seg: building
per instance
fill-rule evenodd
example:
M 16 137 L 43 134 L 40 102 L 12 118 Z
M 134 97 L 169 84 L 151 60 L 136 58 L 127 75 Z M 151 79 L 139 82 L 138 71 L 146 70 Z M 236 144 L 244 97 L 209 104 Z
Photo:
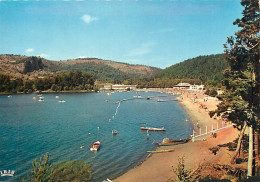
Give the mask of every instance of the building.
M 217 91 L 217 95 L 221 95 L 225 92 L 220 88 L 218 88 Z
M 190 90 L 195 91 L 204 90 L 204 85 L 200 84 L 202 85 L 194 85 L 196 84 L 192 85 L 188 83 L 180 83 L 176 85 L 172 88 L 179 90 Z
M 104 85 L 103 90 L 117 90 L 121 91 L 128 90 L 136 90 L 136 87 L 138 86 L 134 85 L 125 85 L 121 84 L 123 85 L 119 84 L 113 84 L 115 85 L 108 84 L 110 85 Z
M 173 87 L 174 89 L 183 90 L 188 90 L 189 89 L 191 85 L 188 83 L 180 83 L 178 84 Z

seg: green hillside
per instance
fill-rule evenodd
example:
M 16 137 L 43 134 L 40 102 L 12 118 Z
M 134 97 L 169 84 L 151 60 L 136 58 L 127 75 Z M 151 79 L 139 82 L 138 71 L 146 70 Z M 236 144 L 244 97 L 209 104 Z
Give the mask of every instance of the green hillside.
M 171 66 L 165 69 L 160 71 L 159 73 L 155 75 L 155 78 L 161 78 L 186 79 L 199 79 L 204 82 L 211 80 L 221 80 L 223 77 L 223 72 L 227 67 L 228 69 L 228 64 L 225 60 L 225 55 L 223 54 L 218 54 L 216 55 L 200 56 L 195 58 L 189 59 L 180 63 Z
M 99 81 L 119 83 L 126 79 L 135 78 L 133 77 L 144 78 L 148 78 L 159 72 L 161 70 L 158 68 L 141 65 L 135 65 L 107 60 L 104 60 L 96 58 L 89 58 L 75 59 L 63 61 L 52 61 L 39 57 L 32 57 L 16 55 L 0 55 L 0 74 L 4 74 L 16 78 L 31 79 L 31 80 L 35 79 L 39 77 L 47 77 L 59 74 L 70 71 L 79 71 L 86 72 L 94 76 L 95 79 Z

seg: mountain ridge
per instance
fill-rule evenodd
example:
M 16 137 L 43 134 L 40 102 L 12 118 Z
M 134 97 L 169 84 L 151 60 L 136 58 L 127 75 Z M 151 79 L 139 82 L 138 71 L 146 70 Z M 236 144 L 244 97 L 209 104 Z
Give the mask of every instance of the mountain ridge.
M 74 70 L 86 71 L 94 75 L 96 79 L 103 81 L 111 81 L 115 80 L 118 81 L 134 77 L 148 78 L 156 73 L 161 69 L 157 68 L 143 65 L 134 65 L 126 63 L 115 62 L 110 60 L 106 60 L 95 58 L 79 58 L 66 60 L 54 61 L 49 60 L 39 57 L 3 54 L 0 57 L 0 73 L 5 74 L 11 75 L 17 78 L 25 78 L 32 79 L 35 77 L 52 75 L 67 71 Z

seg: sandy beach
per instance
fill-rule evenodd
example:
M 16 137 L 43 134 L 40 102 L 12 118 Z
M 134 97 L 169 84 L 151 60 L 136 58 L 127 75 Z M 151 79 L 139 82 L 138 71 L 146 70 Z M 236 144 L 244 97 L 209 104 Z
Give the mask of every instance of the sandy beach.
M 221 130 L 217 131 L 217 137 L 213 138 L 210 134 L 199 137 L 193 142 L 191 141 L 185 144 L 172 146 L 165 146 L 157 148 L 157 150 L 166 149 L 174 149 L 174 152 L 152 154 L 142 163 L 121 176 L 113 180 L 115 182 L 164 182 L 176 178 L 176 174 L 174 172 L 178 164 L 178 158 L 184 157 L 186 167 L 191 170 L 195 169 L 200 165 L 207 163 L 213 163 L 228 164 L 231 154 L 225 150 L 220 149 L 215 156 L 209 149 L 210 147 L 214 147 L 218 145 L 230 142 L 238 137 L 239 132 L 231 126 Z M 179 103 L 186 111 L 194 125 L 195 135 L 209 131 L 226 126 L 227 124 L 222 120 L 215 119 L 209 117 L 208 112 L 212 110 L 215 110 L 219 101 L 215 98 L 212 98 L 201 93 L 187 91 L 183 91 L 181 96 L 179 96 Z M 201 104 L 205 106 L 201 109 Z M 199 126 L 197 128 L 197 121 Z M 185 122 L 184 120 L 179 122 Z

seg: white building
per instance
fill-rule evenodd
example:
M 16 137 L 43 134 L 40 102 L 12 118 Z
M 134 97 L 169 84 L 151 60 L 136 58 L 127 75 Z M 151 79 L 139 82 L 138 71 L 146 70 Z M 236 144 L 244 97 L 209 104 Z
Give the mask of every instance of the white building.
M 188 83 L 180 83 L 178 84 L 173 87 L 174 89 L 183 90 L 190 90 L 195 91 L 204 90 L 204 85 L 200 84 L 202 85 L 194 85 L 196 84 L 192 85 Z
M 121 90 L 121 91 L 129 89 L 132 90 L 136 90 L 136 85 L 126 85 L 116 84 L 112 85 L 111 84 L 107 85 L 104 85 L 103 90 Z

